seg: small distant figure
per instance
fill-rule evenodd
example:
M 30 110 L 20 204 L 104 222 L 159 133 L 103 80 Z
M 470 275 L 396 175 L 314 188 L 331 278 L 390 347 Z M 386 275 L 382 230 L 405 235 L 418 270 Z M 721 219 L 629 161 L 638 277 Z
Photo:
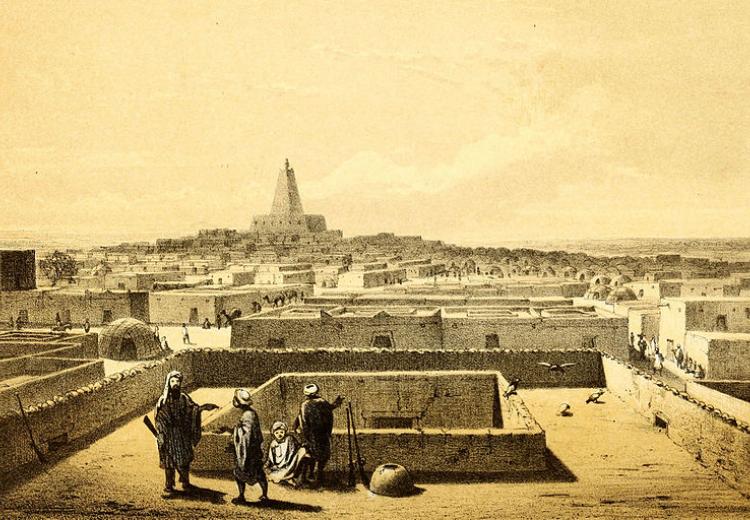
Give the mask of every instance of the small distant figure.
M 646 358 L 646 353 L 648 346 L 648 344 L 643 334 L 640 334 L 639 337 L 638 345 L 639 349 L 639 356 L 641 360 L 645 360 Z
M 308 458 L 306 448 L 300 445 L 296 438 L 288 432 L 288 425 L 282 421 L 275 421 L 271 428 L 273 439 L 270 444 L 266 467 L 269 472 L 269 478 L 275 483 L 290 483 L 296 487 L 299 483 L 298 478 L 304 470 Z
M 571 367 L 576 365 L 576 363 L 551 364 L 547 362 L 539 362 L 538 365 L 547 367 L 550 373 L 558 373 L 561 375 L 565 374 L 567 368 Z
M 633 348 L 635 348 L 635 336 L 634 332 L 630 332 L 630 346 Z
M 160 335 L 159 326 L 155 324 L 154 329 L 154 336 L 158 342 Z
M 678 344 L 675 351 L 674 356 L 675 354 L 675 360 L 677 364 L 678 368 L 683 369 L 684 355 L 681 345 Z
M 663 364 L 664 358 L 663 360 L 663 355 L 657 349 L 657 351 L 654 358 L 653 367 L 653 372 L 654 374 L 658 373 L 660 375 L 662 374 Z
M 193 488 L 189 479 L 189 470 L 193 457 L 193 449 L 201 439 L 201 415 L 203 411 L 212 410 L 219 408 L 214 404 L 197 405 L 190 396 L 182 391 L 183 374 L 177 370 L 167 373 L 163 392 L 156 405 L 155 417 L 160 464 L 165 472 L 165 492 L 170 493 L 174 492 L 175 478 L 175 470 L 179 473 L 180 481 L 185 491 Z
M 605 391 L 604 389 L 600 389 L 589 395 L 589 396 L 586 401 L 586 404 L 593 403 L 599 403 L 599 399 L 604 395 Z
M 161 343 L 164 350 L 168 350 L 170 349 L 168 343 L 166 336 L 163 336 L 162 339 Z M 158 341 L 158 338 L 157 339 Z
M 222 317 L 220 313 L 219 312 L 216 316 L 216 325 L 217 329 L 221 329 L 222 323 Z
M 558 411 L 557 414 L 564 417 L 572 416 L 571 406 L 567 403 L 563 402 L 560 406 Z
M 309 480 L 314 480 L 318 485 L 322 485 L 324 468 L 330 458 L 331 450 L 331 437 L 334 419 L 333 410 L 339 407 L 343 402 L 343 397 L 338 396 L 332 404 L 319 395 L 319 387 L 315 384 L 307 384 L 303 390 L 305 400 L 301 405 L 299 414 L 294 422 L 293 429 L 301 433 L 311 459 L 310 464 L 305 466 L 309 472 L 307 476 Z M 304 472 L 301 477 L 305 478 Z
M 63 324 L 59 313 L 60 312 L 56 313 L 55 320 L 56 327 L 62 327 Z
M 704 379 L 705 377 L 705 371 L 702 365 L 698 364 L 695 377 L 699 379 Z
M 261 430 L 260 420 L 257 413 L 252 407 L 252 399 L 250 393 L 245 389 L 237 389 L 234 394 L 233 401 L 233 406 L 241 410 L 242 414 L 238 423 L 233 430 L 233 443 L 235 454 L 235 464 L 234 475 L 238 489 L 238 497 L 231 501 L 236 504 L 247 503 L 244 495 L 246 486 L 259 484 L 262 492 L 260 500 L 264 501 L 268 500 L 268 483 L 264 471 L 262 447 L 263 438 Z
M 512 395 L 517 395 L 517 389 L 520 384 L 520 379 L 516 378 L 514 378 L 509 384 L 503 395 L 506 399 Z
M 182 325 L 182 336 L 183 344 L 191 344 L 189 333 L 187 325 L 184 322 Z
M 202 328 L 205 329 L 211 329 L 211 325 L 210 321 L 208 317 L 206 317 L 203 323 Z
M 658 349 L 658 343 L 656 337 L 652 335 L 650 343 L 650 356 L 654 356 L 656 352 Z
M 10 316 L 9 325 L 10 325 L 10 329 L 13 330 L 15 327 L 15 322 L 13 316 Z
M 89 333 L 91 326 L 90 322 L 88 318 L 86 318 L 84 322 L 83 327 L 85 333 Z

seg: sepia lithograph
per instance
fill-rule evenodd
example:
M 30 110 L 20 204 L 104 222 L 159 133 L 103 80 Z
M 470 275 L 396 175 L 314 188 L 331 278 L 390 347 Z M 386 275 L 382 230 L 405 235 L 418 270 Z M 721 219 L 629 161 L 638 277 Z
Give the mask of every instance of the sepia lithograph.
M 750 518 L 750 3 L 739 1 L 194 1 L 3 0 L 0 11 L 0 518 L 93 518 L 399 518 Z

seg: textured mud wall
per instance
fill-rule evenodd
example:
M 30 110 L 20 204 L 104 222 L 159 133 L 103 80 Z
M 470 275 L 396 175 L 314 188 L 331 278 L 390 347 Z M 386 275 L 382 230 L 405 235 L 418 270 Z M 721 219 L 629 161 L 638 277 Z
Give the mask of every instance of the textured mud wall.
M 69 314 L 70 323 L 81 324 L 88 318 L 92 326 L 102 325 L 105 311 L 111 311 L 111 320 L 128 317 L 132 317 L 144 321 L 149 322 L 148 292 L 93 292 L 57 290 L 36 291 L 22 291 L 0 292 L 0 308 L 5 316 L 18 317 L 21 310 L 27 311 L 30 325 L 54 325 L 58 314 L 63 320 Z
M 184 373 L 188 387 L 195 387 L 189 356 L 184 354 L 149 363 L 144 366 L 100 379 L 95 382 L 57 396 L 43 403 L 33 404 L 31 400 L 25 404 L 29 421 L 39 447 L 46 452 L 57 442 L 63 444 L 81 438 L 100 435 L 119 421 L 149 410 L 155 403 L 162 390 L 166 373 L 175 368 Z M 0 417 L 0 437 L 4 442 L 4 453 L 0 461 L 0 473 L 6 473 L 19 466 L 37 460 L 31 447 L 28 433 L 18 412 Z
M 278 374 L 286 372 L 356 372 L 461 370 L 500 371 L 507 380 L 519 377 L 525 387 L 597 387 L 605 384 L 599 352 L 591 350 L 518 351 L 504 350 L 421 351 L 395 351 L 376 349 L 338 350 L 224 350 L 194 349 L 191 354 L 195 371 L 197 386 L 214 387 L 257 387 Z M 538 362 L 561 363 L 576 363 L 563 374 L 551 372 Z
M 358 434 L 361 453 L 366 462 L 366 469 L 369 473 L 380 464 L 389 463 L 402 464 L 415 474 L 491 473 L 539 471 L 546 469 L 545 452 L 546 448 L 544 431 L 504 433 L 500 430 L 461 430 L 449 431 L 361 430 Z M 231 442 L 230 434 L 205 434 L 196 449 L 193 469 L 200 471 L 230 471 L 234 463 L 233 454 L 225 450 Z M 332 441 L 332 455 L 326 470 L 333 473 L 348 471 L 348 446 L 346 429 L 342 430 L 337 426 L 334 430 Z M 268 450 L 269 436 L 264 424 L 264 450 Z
M 87 334 L 62 334 L 58 337 L 46 341 L 42 340 L 34 341 L 27 339 L 8 340 L 0 336 L 0 359 L 4 359 L 13 357 L 37 354 L 42 354 L 49 357 L 54 352 L 54 357 L 65 357 L 94 358 L 98 356 L 98 334 L 94 333 Z M 65 347 L 79 346 L 82 348 L 76 349 L 63 350 Z M 74 355 L 68 355 L 60 356 L 62 352 L 76 353 Z
M 628 333 L 627 320 L 621 318 L 603 319 L 530 319 L 526 320 L 514 319 L 507 320 L 467 318 L 445 318 L 443 322 L 443 348 L 450 349 L 480 348 L 485 346 L 486 335 L 496 334 L 501 348 L 516 349 L 541 349 L 545 350 L 587 348 L 590 344 L 595 348 L 627 359 Z
M 690 396 L 716 408 L 742 422 L 746 423 L 750 423 L 750 381 L 689 381 L 686 385 L 686 390 Z
M 489 335 L 503 349 L 568 349 L 595 348 L 627 360 L 628 323 L 626 318 L 570 318 L 518 319 L 441 317 L 437 315 L 424 317 L 384 316 L 353 318 L 275 318 L 239 320 L 233 324 L 231 343 L 233 349 L 247 348 L 258 349 L 279 347 L 288 348 L 365 348 L 373 346 L 374 337 L 381 335 L 389 337 L 394 350 L 447 349 L 462 350 L 486 347 Z
M 26 406 L 30 403 L 49 399 L 104 377 L 104 363 L 100 360 L 78 360 L 67 358 L 24 357 L 14 360 L 13 373 L 5 374 L 5 377 L 28 375 L 37 377 L 25 382 L 7 387 L 0 387 L 0 416 L 18 410 L 17 394 Z
M 602 361 L 608 389 L 629 404 L 652 423 L 667 424 L 666 433 L 671 440 L 691 453 L 703 464 L 712 469 L 728 483 L 745 494 L 750 494 L 750 425 L 707 403 L 702 402 L 686 393 L 673 389 L 643 373 L 604 355 Z
M 260 387 L 253 395 L 254 406 L 262 422 L 269 427 L 275 420 L 284 420 L 290 427 L 299 413 L 301 404 L 304 400 L 303 389 L 305 385 L 314 382 L 319 386 L 322 395 L 331 402 L 339 395 L 351 402 L 354 415 L 361 428 L 384 428 L 382 418 L 403 418 L 410 424 L 400 428 L 441 428 L 445 429 L 478 428 L 496 428 L 501 426 L 498 398 L 496 373 L 490 372 L 412 373 L 391 372 L 387 373 L 313 373 L 309 375 L 283 374 Z M 221 425 L 233 426 L 239 418 L 239 411 L 229 408 L 223 411 L 232 417 L 221 421 Z M 346 424 L 346 405 L 334 410 L 335 423 L 341 425 Z
M 299 318 L 238 320 L 232 324 L 231 345 L 235 348 L 246 348 L 263 349 L 282 344 L 287 347 L 296 348 L 366 348 L 371 346 L 375 336 L 381 335 L 389 337 L 395 350 L 440 348 L 442 341 L 441 325 L 439 316 L 413 317 L 388 316 L 375 318 L 357 317 L 317 319 Z

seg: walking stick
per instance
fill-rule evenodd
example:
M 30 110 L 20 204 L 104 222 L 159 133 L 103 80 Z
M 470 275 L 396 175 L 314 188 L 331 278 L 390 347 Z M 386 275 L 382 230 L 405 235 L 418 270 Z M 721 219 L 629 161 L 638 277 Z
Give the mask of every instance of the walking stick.
M 354 466 L 353 453 L 352 446 L 351 425 L 352 421 L 351 416 L 351 412 L 348 407 L 346 411 L 347 427 L 348 453 L 349 466 L 348 469 L 348 487 L 356 487 L 356 478 Z
M 35 441 L 31 427 L 28 418 L 26 414 L 20 397 L 17 392 L 15 395 L 19 405 L 21 413 L 27 432 L 29 436 L 31 446 L 37 457 L 41 463 L 45 463 L 46 461 L 43 453 L 38 446 Z
M 365 470 L 364 465 L 364 460 L 361 455 L 356 427 L 352 410 L 351 401 L 349 401 L 348 406 L 349 415 L 351 416 L 351 425 L 352 433 L 354 440 L 354 445 L 356 453 L 357 465 L 362 483 L 366 486 L 369 486 L 369 478 Z

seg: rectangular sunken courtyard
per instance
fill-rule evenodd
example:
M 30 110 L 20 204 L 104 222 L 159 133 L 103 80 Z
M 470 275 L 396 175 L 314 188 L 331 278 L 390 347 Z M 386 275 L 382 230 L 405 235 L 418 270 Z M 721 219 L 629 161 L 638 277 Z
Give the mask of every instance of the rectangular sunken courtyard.
M 418 474 L 497 473 L 537 471 L 546 469 L 545 435 L 518 396 L 502 397 L 507 382 L 498 371 L 449 371 L 445 372 L 357 372 L 335 373 L 285 373 L 274 377 L 253 391 L 254 407 L 259 414 L 267 447 L 270 437 L 268 429 L 274 421 L 282 420 L 291 426 L 303 400 L 303 387 L 310 383 L 318 384 L 323 396 L 331 402 L 339 395 L 351 402 L 361 451 L 369 471 L 384 463 L 399 463 Z M 239 419 L 239 411 L 225 402 L 223 408 L 204 422 L 204 437 L 196 450 L 194 469 L 208 471 L 229 471 L 233 466 L 232 454 L 226 450 L 231 435 L 218 433 L 224 427 L 233 427 Z M 334 412 L 334 427 L 332 439 L 332 457 L 327 468 L 330 472 L 345 472 L 348 468 L 348 447 L 345 404 Z

